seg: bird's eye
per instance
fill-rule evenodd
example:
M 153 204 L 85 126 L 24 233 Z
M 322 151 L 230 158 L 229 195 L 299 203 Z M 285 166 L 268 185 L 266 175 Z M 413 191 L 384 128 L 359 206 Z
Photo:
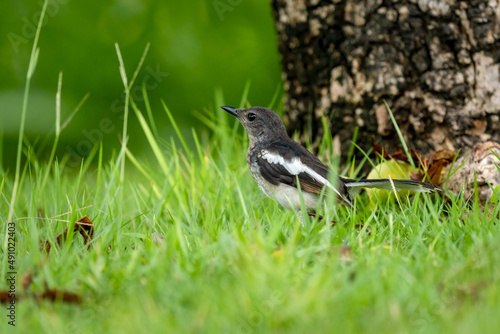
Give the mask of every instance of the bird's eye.
M 251 121 L 255 120 L 257 116 L 253 113 L 249 113 L 247 117 L 249 121 Z

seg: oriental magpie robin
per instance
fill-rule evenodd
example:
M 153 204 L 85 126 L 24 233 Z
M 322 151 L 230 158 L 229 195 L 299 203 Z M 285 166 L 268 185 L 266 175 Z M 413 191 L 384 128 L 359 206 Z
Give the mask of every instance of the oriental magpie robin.
M 298 190 L 297 178 L 301 189 L 303 200 L 308 211 L 314 211 L 317 207 L 321 192 L 324 187 L 330 188 L 336 195 L 339 202 L 350 207 L 352 206 L 352 199 L 363 188 L 377 188 L 391 191 L 393 187 L 397 190 L 405 189 L 420 192 L 433 192 L 441 189 L 431 184 L 410 180 L 369 179 L 356 180 L 338 177 L 335 185 L 329 182 L 328 176 L 331 171 L 318 158 L 288 136 L 283 122 L 275 112 L 267 108 L 259 107 L 241 109 L 225 106 L 220 108 L 236 117 L 247 131 L 249 139 L 249 146 L 247 154 L 247 162 L 251 173 L 261 190 L 269 197 L 288 209 L 300 211 L 300 198 Z

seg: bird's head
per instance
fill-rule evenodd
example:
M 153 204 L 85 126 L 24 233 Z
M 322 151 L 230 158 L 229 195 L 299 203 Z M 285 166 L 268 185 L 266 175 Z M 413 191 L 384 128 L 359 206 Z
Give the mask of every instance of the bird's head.
M 225 106 L 221 106 L 221 108 L 237 118 L 244 127 L 248 134 L 251 143 L 265 142 L 270 141 L 284 137 L 288 137 L 285 127 L 280 117 L 272 110 L 262 107 L 241 108 L 241 109 Z

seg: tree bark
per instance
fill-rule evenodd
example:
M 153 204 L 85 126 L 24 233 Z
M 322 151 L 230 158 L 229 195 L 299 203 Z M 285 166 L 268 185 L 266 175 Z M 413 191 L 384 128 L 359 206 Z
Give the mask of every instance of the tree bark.
M 271 0 L 278 34 L 279 50 L 282 56 L 283 80 L 287 93 L 285 99 L 285 122 L 290 133 L 299 131 L 304 142 L 306 131 L 316 143 L 324 133 L 320 117 L 325 117 L 336 142 L 340 142 L 342 152 L 348 151 L 355 128 L 360 128 L 356 143 L 364 150 L 371 148 L 371 135 L 375 135 L 382 146 L 396 148 L 400 143 L 383 101 L 389 104 L 408 146 L 422 153 L 443 149 L 457 150 L 471 147 L 480 142 L 491 141 L 500 142 L 500 0 L 454 1 L 450 0 Z
M 464 198 L 472 198 L 477 191 L 477 200 L 483 205 L 492 197 L 494 190 L 498 193 L 496 198 L 500 198 L 500 173 L 497 166 L 500 165 L 497 156 L 500 156 L 500 144 L 493 142 L 486 142 L 474 146 L 472 149 L 468 149 L 461 153 L 460 159 L 459 157 L 453 166 L 449 166 L 445 172 L 446 176 L 450 170 L 461 166 L 455 173 L 450 173 L 451 175 L 447 182 L 447 188 L 453 193 L 457 194 L 463 191 Z

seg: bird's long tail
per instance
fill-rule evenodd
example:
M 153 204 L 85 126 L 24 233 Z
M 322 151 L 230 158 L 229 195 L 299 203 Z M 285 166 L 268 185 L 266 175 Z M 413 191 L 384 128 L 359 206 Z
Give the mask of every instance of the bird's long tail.
M 345 185 L 350 196 L 353 197 L 357 195 L 363 188 L 374 188 L 386 190 L 391 191 L 394 189 L 397 191 L 402 190 L 408 190 L 418 192 L 425 192 L 429 193 L 438 191 L 440 193 L 442 189 L 429 183 L 410 180 L 388 179 L 364 179 L 360 180 L 342 179 Z

